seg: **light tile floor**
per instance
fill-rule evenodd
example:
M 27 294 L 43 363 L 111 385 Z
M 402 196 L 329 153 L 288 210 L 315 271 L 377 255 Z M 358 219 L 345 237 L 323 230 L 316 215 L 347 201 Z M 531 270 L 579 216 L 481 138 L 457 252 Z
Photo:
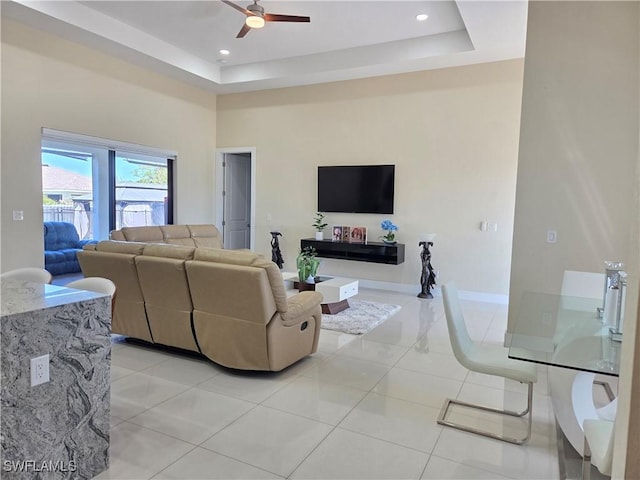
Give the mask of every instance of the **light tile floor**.
M 366 335 L 356 336 L 322 330 L 318 353 L 279 373 L 242 373 L 230 371 L 206 361 L 124 343 L 114 343 L 112 355 L 112 389 L 111 468 L 96 478 L 217 479 L 289 478 L 294 479 L 551 479 L 559 478 L 554 421 L 548 395 L 546 370 L 542 368 L 534 392 L 534 424 L 531 442 L 521 447 L 438 426 L 435 421 L 446 396 L 515 409 L 526 404 L 526 388 L 518 383 L 469 372 L 458 364 L 451 351 L 441 298 L 422 300 L 410 295 L 363 289 L 357 298 L 401 305 L 401 311 Z M 478 342 L 501 344 L 506 325 L 506 306 L 479 302 L 461 301 L 471 336 Z M 524 433 L 524 422 L 518 418 L 507 421 L 490 415 L 454 410 L 452 417 L 499 432 Z

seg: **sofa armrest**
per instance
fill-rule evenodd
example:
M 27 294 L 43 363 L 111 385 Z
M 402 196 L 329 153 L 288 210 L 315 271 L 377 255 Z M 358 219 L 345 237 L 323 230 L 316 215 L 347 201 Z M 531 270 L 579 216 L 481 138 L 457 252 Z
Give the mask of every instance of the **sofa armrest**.
M 321 314 L 321 309 L 320 305 L 324 297 L 320 293 L 311 291 L 305 291 L 288 298 L 288 308 L 287 312 L 281 313 L 281 318 L 286 326 L 296 325 L 310 316 L 316 314 Z
M 78 243 L 78 248 L 84 249 L 83 248 L 87 245 L 92 244 L 96 244 L 99 242 L 96 240 L 80 240 Z

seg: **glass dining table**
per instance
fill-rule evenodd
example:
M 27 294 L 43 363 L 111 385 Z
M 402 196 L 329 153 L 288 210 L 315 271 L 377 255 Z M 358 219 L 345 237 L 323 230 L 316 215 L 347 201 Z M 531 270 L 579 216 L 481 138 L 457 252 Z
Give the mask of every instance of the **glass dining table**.
M 594 382 L 604 386 L 611 399 L 614 394 L 608 383 L 619 375 L 621 342 L 613 340 L 609 334 L 610 325 L 604 325 L 596 312 L 602 305 L 602 299 L 584 298 L 531 292 L 527 292 L 522 296 L 517 316 L 511 330 L 511 341 L 508 352 L 509 358 L 556 367 L 548 369 L 549 391 L 557 422 L 565 436 L 577 452 L 582 454 L 584 442 L 582 424 L 586 418 L 615 418 L 617 403 L 615 399 L 608 404 L 596 406 L 593 399 Z M 607 375 L 610 380 L 596 380 L 596 375 Z
M 621 342 L 612 340 L 609 334 L 610 325 L 603 325 L 597 314 L 598 307 L 602 307 L 602 300 L 590 298 L 574 297 L 530 292 L 526 292 L 522 297 L 516 320 L 513 327 L 508 356 L 514 359 L 598 374 L 618 376 L 620 367 L 620 350 Z

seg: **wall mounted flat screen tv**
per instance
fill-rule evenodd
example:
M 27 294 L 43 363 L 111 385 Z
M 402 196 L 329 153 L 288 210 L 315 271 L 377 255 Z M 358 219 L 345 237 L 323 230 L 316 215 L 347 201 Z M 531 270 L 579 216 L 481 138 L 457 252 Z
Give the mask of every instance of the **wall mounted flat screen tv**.
M 395 165 L 365 165 L 361 166 L 318 166 L 318 211 L 325 212 L 363 213 L 392 214 L 394 210 L 394 187 Z

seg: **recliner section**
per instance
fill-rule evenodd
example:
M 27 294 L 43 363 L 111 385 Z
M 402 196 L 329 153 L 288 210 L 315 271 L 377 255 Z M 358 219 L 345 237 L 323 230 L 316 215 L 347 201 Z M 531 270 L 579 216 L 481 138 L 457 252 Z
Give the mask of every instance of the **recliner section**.
M 130 242 L 100 242 L 96 244 L 87 245 L 84 249 L 77 254 L 84 277 L 102 277 L 110 279 L 116 286 L 117 296 L 112 323 L 112 333 L 119 333 L 147 341 L 154 342 L 149 329 L 141 287 L 135 262 L 135 257 L 141 255 L 146 244 Z
M 184 261 L 193 259 L 194 248 L 181 246 L 153 244 L 149 244 L 143 249 L 143 254 L 134 257 L 145 305 L 149 328 L 155 343 L 173 346 L 194 351 L 199 351 L 191 327 L 193 307 Z
M 78 255 L 85 276 L 102 276 L 113 280 L 118 290 L 113 326 L 113 332 L 156 343 L 201 352 L 216 363 L 232 368 L 254 370 L 280 370 L 317 350 L 321 317 L 322 295 L 316 292 L 303 292 L 287 299 L 281 273 L 275 264 L 252 252 L 170 245 L 112 241 L 104 241 L 88 247 Z

